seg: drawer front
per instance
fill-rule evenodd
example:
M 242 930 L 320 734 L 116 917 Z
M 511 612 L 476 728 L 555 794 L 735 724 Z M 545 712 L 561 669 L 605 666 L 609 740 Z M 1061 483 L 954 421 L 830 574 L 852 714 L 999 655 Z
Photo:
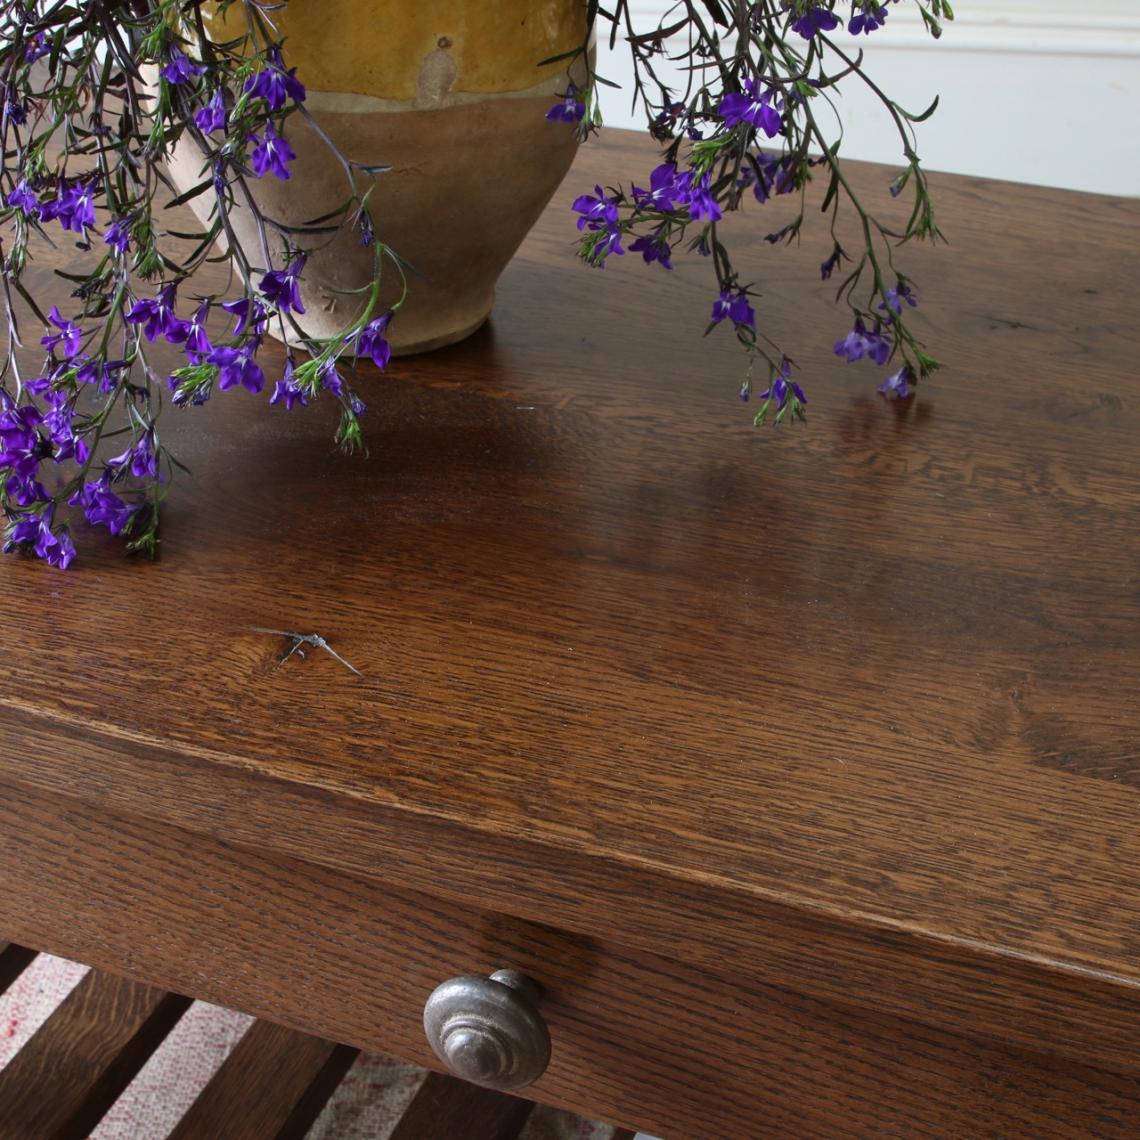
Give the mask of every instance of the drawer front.
M 16 941 L 352 1045 L 439 1069 L 422 1029 L 423 1003 L 440 981 L 511 968 L 532 977 L 544 989 L 541 1007 L 553 1044 L 549 1069 L 524 1095 L 575 1112 L 679 1140 L 886 1136 L 1134 1137 L 1140 1104 L 1140 1080 L 945 1034 L 937 1029 L 857 1010 L 858 979 L 850 979 L 854 1006 L 846 1010 L 746 978 L 695 970 L 675 961 L 464 905 L 448 897 L 407 892 L 295 860 L 260 855 L 213 839 L 93 809 L 76 801 L 9 788 L 0 799 L 3 834 L 14 838 L 0 845 L 0 932 Z

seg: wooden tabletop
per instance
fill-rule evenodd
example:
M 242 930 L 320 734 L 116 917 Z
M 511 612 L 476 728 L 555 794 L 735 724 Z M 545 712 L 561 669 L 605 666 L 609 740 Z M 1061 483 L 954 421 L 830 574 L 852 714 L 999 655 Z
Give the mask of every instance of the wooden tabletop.
M 1113 1066 L 1134 1066 L 1140 1037 L 1140 711 L 1137 693 L 1137 430 L 1140 425 L 1140 203 L 942 175 L 932 178 L 949 247 L 903 254 L 922 291 L 921 326 L 946 368 L 906 404 L 876 396 L 876 370 L 831 355 L 847 324 L 817 268 L 830 249 L 824 226 L 809 226 L 801 250 L 772 249 L 762 237 L 789 219 L 781 201 L 730 219 L 746 277 L 759 281 L 758 323 L 796 357 L 811 404 L 807 426 L 757 430 L 735 395 L 745 366 L 726 329 L 701 339 L 713 290 L 709 265 L 681 257 L 673 275 L 629 255 L 596 272 L 575 263 L 569 201 L 585 188 L 644 175 L 654 162 L 649 145 L 619 132 L 584 148 L 569 180 L 502 279 L 491 324 L 463 344 L 363 377 L 369 456 L 332 453 L 333 405 L 288 413 L 240 390 L 167 416 L 166 438 L 194 473 L 172 489 L 159 562 L 129 561 L 108 535 L 78 531 L 81 560 L 66 574 L 18 557 L 0 559 L 0 779 L 154 819 L 664 954 L 698 968 L 751 974 L 806 992 Z M 278 666 L 287 642 L 250 626 L 321 635 L 362 677 L 315 648 Z M 861 167 L 856 182 L 890 211 L 885 169 Z

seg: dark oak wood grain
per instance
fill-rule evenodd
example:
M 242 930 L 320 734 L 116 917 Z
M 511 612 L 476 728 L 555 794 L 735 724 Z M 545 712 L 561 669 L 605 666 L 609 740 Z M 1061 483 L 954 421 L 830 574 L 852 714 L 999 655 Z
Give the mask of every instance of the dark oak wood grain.
M 4 993 L 7 989 L 32 961 L 36 956 L 35 952 L 23 947 L 0 941 L 0 994 Z
M 355 1060 L 359 1051 L 259 1020 L 252 1025 L 170 1135 L 170 1140 L 302 1140 Z
M 427 1077 L 387 1140 L 438 1140 L 442 1136 L 454 1140 L 515 1140 L 525 1126 L 533 1108 L 532 1102 L 472 1085 L 441 1074 L 432 1073 Z
M 89 807 L 69 798 L 0 788 L 0 828 L 21 825 L 20 848 L 0 846 L 0 880 L 14 885 L 0 897 L 0 927 L 64 955 L 84 952 L 100 966 L 128 961 L 137 974 L 308 1032 L 437 1069 L 421 1028 L 423 1002 L 440 981 L 461 973 L 488 973 L 507 964 L 543 981 L 542 1009 L 554 1043 L 549 1071 L 525 1093 L 538 1101 L 617 1124 L 633 1123 L 668 1140 L 799 1140 L 861 1140 L 868 1136 L 1087 1138 L 1093 1122 L 1099 1136 L 1135 1140 L 1140 1079 L 867 1010 L 859 979 L 852 978 L 847 1004 L 821 1001 L 739 970 L 729 955 L 716 970 L 629 948 L 601 934 L 591 937 L 359 877 Z M 184 890 L 187 865 L 199 876 L 193 892 Z M 55 920 L 60 907 L 70 915 L 66 929 Z M 77 852 L 95 853 L 82 869 Z
M 5 1140 L 84 1140 L 189 1006 L 189 999 L 97 972 L 89 972 L 0 1074 L 0 1139 Z
M 240 391 L 174 416 L 166 435 L 195 473 L 173 488 L 160 563 L 128 562 L 100 535 L 80 535 L 86 561 L 66 576 L 17 559 L 0 560 L 0 777 L 35 802 L 70 802 L 287 866 L 438 900 L 458 920 L 465 908 L 603 943 L 609 956 L 681 963 L 692 973 L 975 1043 L 1135 1074 L 1140 1067 L 1140 786 L 1137 622 L 1140 204 L 947 176 L 933 179 L 950 248 L 907 252 L 931 342 L 948 367 L 910 404 L 878 400 L 873 370 L 838 362 L 828 347 L 846 330 L 817 275 L 827 245 L 771 250 L 769 213 L 733 219 L 746 276 L 761 282 L 760 323 L 798 357 L 812 404 L 806 429 L 755 431 L 735 396 L 743 365 L 726 335 L 700 339 L 713 287 L 703 263 L 667 274 L 627 256 L 599 274 L 574 264 L 568 202 L 581 187 L 645 174 L 653 153 L 620 138 L 583 152 L 569 182 L 503 279 L 491 325 L 463 344 L 360 381 L 372 409 L 368 458 L 331 455 L 334 408 L 288 414 Z M 88 945 L 56 916 L 7 929 L 173 986 L 156 951 L 141 960 L 92 917 Z M 365 675 L 359 679 L 319 650 L 277 666 L 286 644 L 249 626 L 316 632 Z M 337 1008 L 310 1004 L 302 1023 L 283 995 L 271 1002 L 278 1019 L 335 1037 Z M 584 1108 L 552 1074 L 560 1103 L 631 1124 L 632 1093 Z M 673 1140 L 698 1119 L 677 1087 L 655 1125 Z M 37 868 L 7 851 L 2 894 L 24 899 Z M 181 867 L 183 906 L 197 915 L 206 876 L 190 862 Z M 224 984 L 201 977 L 222 1003 L 257 1005 L 237 975 Z M 853 177 L 885 203 L 887 172 L 868 166 Z M 266 929 L 285 891 L 263 881 Z M 138 942 L 169 946 L 171 935 L 141 925 Z M 295 945 L 266 945 L 266 961 L 283 963 Z

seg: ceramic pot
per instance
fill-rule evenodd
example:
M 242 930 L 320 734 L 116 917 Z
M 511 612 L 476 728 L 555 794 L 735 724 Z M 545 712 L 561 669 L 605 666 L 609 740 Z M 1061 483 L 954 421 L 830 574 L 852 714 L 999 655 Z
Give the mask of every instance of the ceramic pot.
M 539 67 L 542 60 L 573 49 L 584 40 L 586 20 L 584 0 L 393 0 L 380 6 L 369 0 L 293 0 L 270 14 L 285 38 L 284 58 L 307 88 L 306 107 L 346 158 L 391 168 L 373 178 L 372 213 L 378 234 L 410 265 L 410 295 L 388 331 L 395 352 L 420 352 L 462 339 L 480 326 L 491 311 L 495 282 L 566 174 L 577 148 L 573 127 L 544 117 L 567 84 L 566 62 Z M 312 126 L 296 113 L 288 118 L 285 133 L 297 156 L 288 182 L 268 176 L 250 184 L 262 212 L 292 227 L 320 218 L 349 197 L 345 173 Z M 306 314 L 299 322 L 311 337 L 332 336 L 359 312 L 359 289 L 374 279 L 374 255 L 348 227 L 334 237 L 299 242 L 312 250 L 301 281 Z M 171 173 L 181 189 L 201 180 L 201 156 L 187 141 L 176 150 Z M 256 265 L 263 261 L 252 218 L 238 207 L 234 214 L 235 235 Z M 389 305 L 401 294 L 397 274 L 389 262 L 382 273 L 382 302 Z M 208 25 L 212 39 L 228 39 L 225 21 L 214 15 Z M 204 216 L 210 203 L 204 195 L 193 203 Z M 241 6 L 234 4 L 227 19 L 237 19 Z

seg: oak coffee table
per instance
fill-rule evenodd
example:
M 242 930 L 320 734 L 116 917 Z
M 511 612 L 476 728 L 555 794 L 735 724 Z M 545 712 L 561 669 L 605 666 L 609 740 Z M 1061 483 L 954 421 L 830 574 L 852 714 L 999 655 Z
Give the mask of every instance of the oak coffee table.
M 712 274 L 692 260 L 671 275 L 628 256 L 595 273 L 574 264 L 568 202 L 584 187 L 651 169 L 652 149 L 617 133 L 583 150 L 568 182 L 503 279 L 491 324 L 460 346 L 397 363 L 361 386 L 371 406 L 367 458 L 331 453 L 334 407 L 287 413 L 239 390 L 168 417 L 167 438 L 193 472 L 171 491 L 159 562 L 128 561 L 112 539 L 83 534 L 80 562 L 65 574 L 17 557 L 2 558 L 0 931 L 4 938 L 329 1039 L 443 1070 L 423 1031 L 424 1001 L 442 981 L 510 969 L 534 982 L 551 1059 L 525 1096 L 675 1140 L 765 1137 L 1138 1137 L 1140 1132 L 1140 704 L 1137 700 L 1140 204 L 958 177 L 933 178 L 948 248 L 909 250 L 932 346 L 948 367 L 910 403 L 879 399 L 872 371 L 829 354 L 846 321 L 817 274 L 823 245 L 773 251 L 763 209 L 732 220 L 760 286 L 759 322 L 798 356 L 811 402 L 807 426 L 758 431 L 734 395 L 743 365 L 727 334 L 700 339 Z M 853 175 L 867 193 L 885 197 L 888 171 L 864 166 Z M 359 676 L 322 648 L 262 629 L 321 637 Z

